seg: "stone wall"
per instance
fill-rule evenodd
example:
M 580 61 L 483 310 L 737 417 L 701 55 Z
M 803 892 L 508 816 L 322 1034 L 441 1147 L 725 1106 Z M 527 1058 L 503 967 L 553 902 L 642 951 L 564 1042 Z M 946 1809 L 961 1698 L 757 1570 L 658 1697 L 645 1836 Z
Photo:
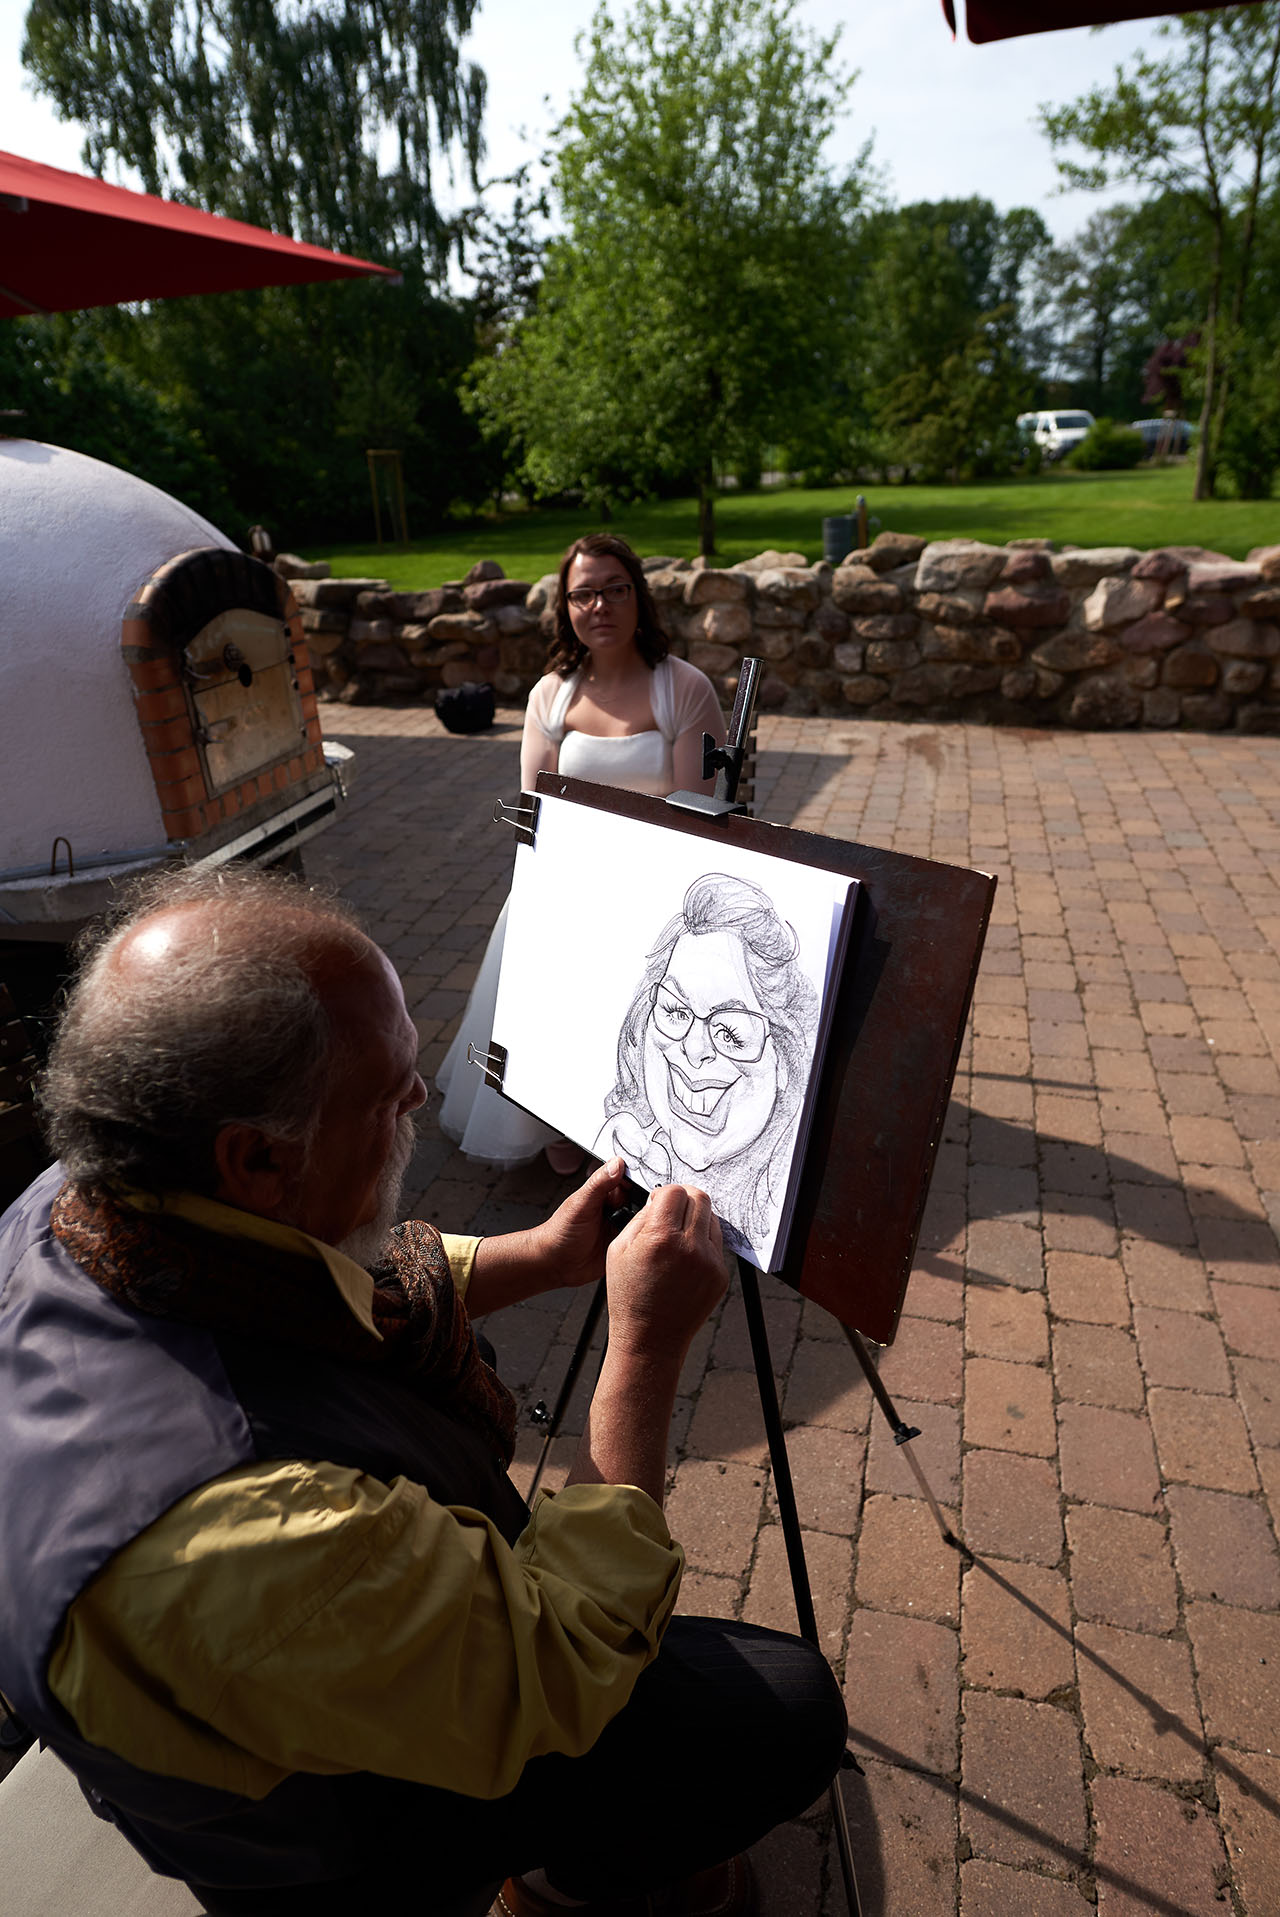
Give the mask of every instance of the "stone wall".
M 1044 540 L 1020 540 L 1003 547 L 882 532 L 870 548 L 853 552 L 838 566 L 772 551 L 724 570 L 700 560 L 645 559 L 645 570 L 674 649 L 708 672 L 728 705 L 742 656 L 756 653 L 768 662 L 760 704 L 784 712 L 1107 728 L 1133 726 L 1280 733 L 1280 546 L 1256 549 L 1243 564 L 1197 547 L 1061 549 Z M 276 565 L 289 577 L 301 610 L 320 697 L 356 703 L 432 698 L 437 689 L 471 680 L 490 681 L 501 699 L 520 702 L 541 673 L 553 620 L 556 574 L 532 583 L 507 579 L 495 561 L 482 561 L 461 581 L 419 593 L 392 592 L 384 581 L 325 577 L 326 569 L 281 556 Z

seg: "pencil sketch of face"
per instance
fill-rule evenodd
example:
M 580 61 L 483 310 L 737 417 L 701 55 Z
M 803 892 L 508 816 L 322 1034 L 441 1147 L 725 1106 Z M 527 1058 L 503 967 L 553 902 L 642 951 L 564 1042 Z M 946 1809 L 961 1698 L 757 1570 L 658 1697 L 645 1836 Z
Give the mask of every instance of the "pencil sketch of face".
M 719 1215 L 753 1241 L 764 1232 L 781 1201 L 816 1035 L 818 995 L 798 960 L 797 936 L 759 885 L 720 872 L 696 878 L 648 955 L 645 970 L 619 1032 L 615 1085 L 605 1098 L 605 1124 L 595 1147 L 602 1156 L 621 1151 L 634 1178 L 648 1186 L 687 1179 L 706 1188 Z
M 749 977 L 742 940 L 731 932 L 682 933 L 673 947 L 665 974 L 652 990 L 652 1009 L 644 1030 L 643 1077 L 648 1103 L 684 1165 L 695 1172 L 739 1153 L 763 1133 L 775 1109 L 778 1092 L 778 1062 L 769 1019 Z

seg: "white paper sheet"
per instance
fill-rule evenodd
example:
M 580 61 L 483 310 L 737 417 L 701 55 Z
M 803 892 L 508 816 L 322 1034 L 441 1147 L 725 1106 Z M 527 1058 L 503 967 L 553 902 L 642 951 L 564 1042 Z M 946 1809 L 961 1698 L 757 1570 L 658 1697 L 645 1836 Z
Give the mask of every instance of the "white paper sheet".
M 708 1190 L 730 1246 L 764 1270 L 779 1268 L 830 1006 L 827 987 L 842 958 L 857 882 L 831 872 L 626 819 L 560 798 L 541 798 L 535 847 L 518 847 L 492 1036 L 508 1053 L 503 1090 L 514 1100 L 601 1158 L 620 1151 L 634 1180 L 648 1188 L 681 1181 Z

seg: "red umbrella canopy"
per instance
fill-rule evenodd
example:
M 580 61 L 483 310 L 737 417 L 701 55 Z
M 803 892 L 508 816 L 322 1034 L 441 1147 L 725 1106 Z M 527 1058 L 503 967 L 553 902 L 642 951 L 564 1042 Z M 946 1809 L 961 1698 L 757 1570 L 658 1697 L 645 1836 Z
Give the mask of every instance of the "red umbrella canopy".
M 1191 12 L 1223 10 L 1224 4 L 1244 4 L 1247 0 L 1208 0 L 1187 0 L 1187 4 L 1153 4 L 1151 0 L 1110 0 L 1104 5 L 1092 0 L 966 0 L 966 29 L 971 42 L 980 43 L 1060 29 Z M 953 33 L 956 29 L 955 0 L 942 0 L 943 10 Z
M 372 275 L 398 278 L 394 270 L 293 240 L 247 224 L 0 152 L 0 316 L 9 317 L 158 298 Z

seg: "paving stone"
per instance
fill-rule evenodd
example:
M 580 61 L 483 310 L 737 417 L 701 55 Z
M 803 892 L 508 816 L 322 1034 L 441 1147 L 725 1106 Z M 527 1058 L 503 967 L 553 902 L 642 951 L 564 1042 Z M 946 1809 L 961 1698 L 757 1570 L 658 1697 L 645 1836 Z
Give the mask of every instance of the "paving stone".
M 751 1848 L 750 1861 L 762 1917 L 813 1917 L 822 1905 L 823 1847 L 820 1832 L 795 1820 L 777 1827 Z
M 868 1384 L 847 1341 L 842 1337 L 838 1343 L 810 1338 L 802 1339 L 795 1352 L 781 1401 L 785 1422 L 798 1425 L 824 1424 L 845 1431 L 866 1433 L 874 1401 Z
M 1121 1231 L 1168 1245 L 1192 1246 L 1196 1241 L 1195 1231 L 1186 1199 L 1181 1189 L 1172 1185 L 1143 1184 L 1122 1181 L 1118 1176 L 1112 1188 L 1118 1225 Z
M 1219 1811 L 1232 1879 L 1240 1896 L 1244 1917 L 1273 1917 L 1280 1909 L 1280 1758 L 1219 1750 L 1214 1757 L 1214 1769 L 1219 1801 Z
M 975 1856 L 1009 1865 L 1038 1867 L 1063 1876 L 1084 1864 L 1086 1821 L 1079 1732 L 1070 1714 L 1047 1705 L 971 1690 L 965 1694 L 960 1824 Z
M 1149 1384 L 1209 1392 L 1231 1392 L 1232 1381 L 1220 1332 L 1212 1321 L 1183 1311 L 1171 1311 L 1139 1306 L 1134 1309 L 1134 1324 L 1141 1354 L 1143 1372 Z
M 1266 1287 L 1273 1291 L 1280 1290 L 1280 1246 L 1277 1242 L 1278 1227 L 1275 1206 L 1268 1200 L 1266 1221 L 1249 1218 L 1204 1216 L 1195 1220 L 1199 1247 L 1212 1279 L 1230 1283 Z
M 1091 1255 L 1072 1251 L 1050 1251 L 1046 1258 L 1049 1307 L 1056 1318 L 1124 1326 L 1129 1322 L 1130 1310 L 1123 1268 L 1115 1258 Z
M 1198 1601 L 1187 1607 L 1187 1626 L 1193 1649 L 1207 1731 L 1227 1744 L 1266 1754 L 1275 1754 L 1280 1713 L 1280 1616 Z
M 843 1772 L 841 1778 L 857 1872 L 859 1899 L 868 1917 L 951 1917 L 955 1909 L 956 1855 L 956 1807 L 954 1786 L 935 1776 L 918 1774 L 873 1761 L 864 1761 L 865 1776 Z M 845 1917 L 845 1899 L 838 1878 L 827 1909 L 831 1917 Z
M 995 1279 L 1026 1288 L 1038 1288 L 1044 1285 L 1043 1251 L 1040 1233 L 1032 1227 L 1009 1221 L 977 1219 L 969 1225 L 965 1264 L 970 1274 L 986 1279 Z
M 1186 1248 L 1129 1239 L 1122 1242 L 1121 1255 L 1134 1305 L 1142 1304 L 1189 1312 L 1210 1311 L 1213 1303 L 1202 1262 Z
M 985 1860 L 970 1860 L 961 1865 L 960 1917 L 1048 1917 L 1094 1917 L 1095 1907 L 1075 1884 L 1042 1876 L 1030 1870 L 1017 1871 Z
M 866 1441 L 859 1435 L 822 1427 L 797 1428 L 787 1433 L 787 1448 L 800 1522 L 803 1528 L 851 1536 L 856 1532 L 860 1513 Z
M 709 1370 L 702 1381 L 688 1436 L 689 1451 L 698 1458 L 728 1460 L 760 1466 L 768 1461 L 768 1447 L 763 1425 L 758 1383 L 754 1371 Z
M 1256 1500 L 1183 1486 L 1170 1486 L 1164 1495 L 1170 1516 L 1172 1542 L 1180 1581 L 1187 1596 L 1215 1599 L 1227 1604 L 1262 1609 L 1280 1608 L 1280 1558 L 1264 1506 Z
M 753 1371 L 753 1359 L 745 1314 L 738 1299 L 731 1298 L 722 1312 L 711 1354 L 714 1366 Z M 801 1313 L 801 1301 L 795 1298 L 774 1299 L 762 1297 L 762 1310 L 775 1369 L 782 1373 L 790 1363 Z M 820 1309 L 815 1306 L 813 1310 L 816 1316 Z M 829 1314 L 822 1313 L 832 1323 Z
M 1053 1376 L 1060 1397 L 1076 1402 L 1133 1410 L 1142 1409 L 1145 1396 L 1134 1340 L 1126 1329 L 1093 1324 L 1068 1322 L 1056 1324 L 1053 1334 Z
M 1059 1414 L 1061 1478 L 1065 1495 L 1081 1501 L 1149 1513 L 1160 1491 L 1160 1480 L 1149 1423 L 1137 1416 L 1100 1407 L 1063 1404 Z
M 684 1545 L 689 1563 L 697 1569 L 734 1577 L 744 1575 L 751 1559 L 763 1496 L 763 1473 L 749 1466 L 687 1458 L 680 1464 L 665 1513 L 673 1536 Z
M 969 1446 L 1014 1451 L 1047 1457 L 1055 1451 L 1055 1441 L 1051 1379 L 1045 1369 L 984 1358 L 971 1358 L 966 1365 L 964 1420 L 965 1441 Z
M 1092 1792 L 1096 1830 L 1094 1865 L 1098 1894 L 1098 1917 L 1151 1917 L 1151 1913 L 1176 1911 L 1183 1917 L 1222 1917 L 1221 1882 L 1226 1861 L 1221 1836 L 1204 1806 L 1151 1785 L 1113 1776 L 1096 1779 Z
M 1095 1761 L 1102 1767 L 1176 1783 L 1199 1780 L 1203 1765 L 1203 1733 L 1193 1684 L 1189 1650 L 1185 1644 L 1087 1622 L 1077 1628 L 1077 1671 L 1086 1740 Z
M 999 1690 L 1039 1700 L 1071 1687 L 1075 1680 L 1067 1581 L 1061 1572 L 1037 1565 L 980 1558 L 965 1573 L 963 1589 L 962 1672 L 966 1685 Z
M 836 1663 L 843 1657 L 849 1610 L 853 1549 L 847 1538 L 810 1530 L 801 1534 L 821 1646 L 829 1661 Z M 760 1530 L 742 1614 L 745 1621 L 792 1633 L 798 1630 L 796 1606 L 781 1524 L 771 1524 Z
M 961 1400 L 963 1356 L 961 1335 L 958 1327 L 905 1316 L 900 1320 L 897 1338 L 883 1354 L 878 1368 L 882 1381 L 893 1399 L 901 1396 L 916 1401 L 958 1404 Z
M 693 1570 L 686 1566 L 676 1604 L 676 1615 L 719 1618 L 736 1617 L 741 1607 L 740 1580 Z M 794 1629 L 794 1622 L 777 1628 Z
M 1058 1563 L 1064 1543 L 1057 1476 L 1050 1460 L 994 1451 L 974 1450 L 965 1455 L 963 1532 L 966 1543 L 973 1552 L 1052 1565 Z
M 851 1723 L 850 1744 L 860 1754 L 948 1776 L 958 1763 L 957 1725 L 959 1640 L 955 1631 L 941 1625 L 860 1607 L 853 1612 L 849 1635 L 844 1688 Z
M 967 1351 L 981 1355 L 1028 1363 L 1040 1362 L 1048 1358 L 1048 1334 L 1045 1300 L 1038 1292 L 995 1286 L 970 1288 L 965 1313 L 965 1346 Z
M 1237 1358 L 1234 1365 L 1238 1393 L 1255 1446 L 1280 1447 L 1280 1363 L 1264 1359 Z
M 943 1541 L 931 1511 L 922 1499 L 874 1495 L 866 1501 L 859 1535 L 856 1593 L 859 1604 L 954 1625 L 959 1621 L 961 1555 Z
M 1163 1477 L 1219 1490 L 1250 1492 L 1257 1488 L 1257 1477 L 1243 1414 L 1233 1400 L 1203 1394 L 1159 1388 L 1148 1393 L 1149 1414 L 1157 1445 Z
M 1042 1194 L 1041 1217 L 1044 1243 L 1047 1251 L 1076 1252 L 1109 1258 L 1116 1252 L 1118 1241 L 1113 1208 L 1108 1194 L 1088 1196 L 1060 1193 L 1046 1188 Z
M 1163 1632 L 1176 1629 L 1178 1622 L 1178 1593 L 1168 1541 L 1160 1521 L 1131 1512 L 1079 1504 L 1068 1511 L 1066 1523 L 1073 1599 L 1078 1616 L 1130 1629 Z
M 1280 1293 L 1253 1285 L 1217 1283 L 1213 1287 L 1214 1300 L 1228 1346 L 1234 1351 L 1253 1357 L 1280 1361 Z
M 909 1448 L 939 1504 L 956 1507 L 960 1499 L 960 1416 L 953 1407 L 895 1399 L 895 1408 L 906 1425 L 919 1431 Z M 877 1412 L 871 1422 L 866 1478 L 867 1490 L 912 1497 L 923 1495 L 907 1460 L 906 1447 L 897 1445 L 887 1421 Z
M 913 1271 L 909 1284 L 907 1298 L 913 1317 L 949 1322 L 958 1322 L 963 1318 L 964 1308 L 963 1290 L 958 1275 L 954 1278 L 945 1278 L 918 1268 Z

